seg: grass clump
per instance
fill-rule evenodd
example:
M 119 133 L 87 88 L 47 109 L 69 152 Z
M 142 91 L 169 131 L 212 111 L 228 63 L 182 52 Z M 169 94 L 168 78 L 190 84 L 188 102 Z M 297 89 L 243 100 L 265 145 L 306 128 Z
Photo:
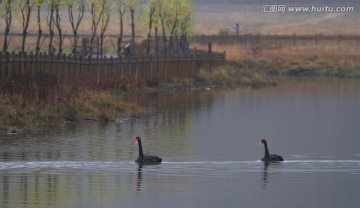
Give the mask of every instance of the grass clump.
M 256 70 L 251 70 L 245 67 L 238 63 L 234 62 L 233 63 L 229 63 L 223 66 L 219 66 L 212 70 L 201 69 L 197 78 L 197 82 L 205 85 L 230 86 L 242 86 L 255 87 L 255 88 L 259 87 L 272 86 L 276 84 L 270 77 Z

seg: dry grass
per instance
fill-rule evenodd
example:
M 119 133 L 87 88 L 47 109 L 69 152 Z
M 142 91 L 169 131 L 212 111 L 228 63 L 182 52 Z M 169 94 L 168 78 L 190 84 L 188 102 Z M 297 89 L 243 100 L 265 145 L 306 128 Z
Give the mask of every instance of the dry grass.
M 142 113 L 143 110 L 132 104 L 122 102 L 109 92 L 92 90 L 76 93 L 69 97 L 54 102 L 47 100 L 40 103 L 27 100 L 26 102 L 23 96 L 18 94 L 4 94 L 0 96 L 0 127 L 7 128 L 13 126 L 23 129 L 36 130 L 39 125 L 69 121 L 96 120 L 104 122 L 113 121 L 120 118 L 128 117 L 133 115 Z
M 257 73 L 261 72 L 266 74 L 277 75 L 306 76 L 326 76 L 349 77 L 360 77 L 360 42 L 355 40 L 343 40 L 340 42 L 336 40 L 329 41 L 320 41 L 316 44 L 312 41 L 304 41 L 294 44 L 290 43 L 284 44 L 284 42 L 278 41 L 278 44 L 238 43 L 219 44 L 213 43 L 213 50 L 221 52 L 226 50 L 226 57 L 229 62 L 235 63 L 243 70 L 250 70 Z M 200 44 L 196 44 L 197 48 L 206 49 L 208 45 Z
M 220 66 L 210 71 L 204 69 L 200 70 L 197 80 L 199 84 L 200 83 L 204 85 L 227 86 L 244 86 L 257 88 L 262 87 L 268 86 L 272 86 L 276 84 L 273 80 L 260 71 L 252 70 L 248 70 L 244 68 L 241 64 L 237 63 L 229 63 L 224 66 Z

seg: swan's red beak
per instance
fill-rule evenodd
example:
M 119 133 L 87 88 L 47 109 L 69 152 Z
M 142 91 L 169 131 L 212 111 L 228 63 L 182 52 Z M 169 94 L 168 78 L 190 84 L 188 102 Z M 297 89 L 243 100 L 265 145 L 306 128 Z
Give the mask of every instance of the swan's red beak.
M 138 144 L 138 138 L 136 138 L 135 141 L 136 144 Z

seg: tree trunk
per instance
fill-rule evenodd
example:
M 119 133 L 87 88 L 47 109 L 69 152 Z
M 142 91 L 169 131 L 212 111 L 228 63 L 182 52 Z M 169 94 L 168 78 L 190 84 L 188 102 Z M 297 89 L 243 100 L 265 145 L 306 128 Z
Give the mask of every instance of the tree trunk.
M 5 7 L 6 7 L 5 12 L 5 17 L 4 15 L 5 23 L 5 33 L 4 37 L 3 52 L 7 52 L 8 50 L 8 37 L 10 30 L 10 28 L 12 20 L 12 11 L 11 2 L 10 0 L 4 3 L 6 4 Z
M 134 17 L 135 11 L 132 7 L 130 10 L 131 18 L 131 22 L 132 38 L 131 42 L 132 46 L 131 46 L 132 48 L 132 53 L 134 56 L 135 52 L 135 22 Z
M 158 31 L 158 26 L 155 26 L 155 53 L 158 54 L 159 46 Z
M 37 14 L 38 31 L 38 33 L 36 45 L 36 53 L 39 53 L 40 51 L 40 43 L 42 34 L 41 21 L 41 15 L 40 11 L 41 7 L 42 6 L 38 5 Z
M 26 17 L 23 18 L 25 18 L 24 21 L 25 25 L 24 23 L 23 31 L 22 46 L 21 51 L 24 52 L 25 50 L 25 46 L 27 35 L 27 31 L 29 26 L 30 18 L 32 7 L 29 0 L 27 0 L 26 5 L 27 5 L 26 8 Z
M 55 51 L 52 50 L 54 49 L 52 44 L 53 42 L 54 35 L 53 26 L 54 24 L 53 19 L 54 21 L 53 15 L 54 11 L 54 7 L 55 6 L 51 5 L 50 12 L 50 20 L 48 20 L 48 24 L 50 35 L 49 43 L 48 48 L 48 53 L 51 54 Z

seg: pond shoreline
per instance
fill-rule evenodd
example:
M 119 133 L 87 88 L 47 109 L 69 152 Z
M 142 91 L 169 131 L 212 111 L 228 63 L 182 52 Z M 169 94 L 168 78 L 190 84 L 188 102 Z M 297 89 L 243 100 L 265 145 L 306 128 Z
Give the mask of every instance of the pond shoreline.
M 332 70 L 325 71 L 314 68 L 310 68 L 276 69 L 272 67 L 264 68 L 268 63 L 260 62 L 254 63 L 249 60 L 245 62 L 228 63 L 224 66 L 219 67 L 210 71 L 201 71 L 197 79 L 193 81 L 186 80 L 182 81 L 166 83 L 160 83 L 159 86 L 151 87 L 148 86 L 139 88 L 132 92 L 126 92 L 118 90 L 91 90 L 75 93 L 69 97 L 35 103 L 26 101 L 20 96 L 16 95 L 12 96 L 6 95 L 1 95 L 0 109 L 3 111 L 0 117 L 0 135 L 15 135 L 23 132 L 34 131 L 42 126 L 46 126 L 50 123 L 77 122 L 114 122 L 120 119 L 143 116 L 148 113 L 147 110 L 132 104 L 122 102 L 119 97 L 134 93 L 138 94 L 164 92 L 170 93 L 180 91 L 186 91 L 209 90 L 213 88 L 224 88 L 239 87 L 254 88 L 275 87 L 278 83 L 274 80 L 279 77 L 327 77 L 350 78 L 356 78 L 360 77 L 360 73 L 356 71 L 330 71 Z

